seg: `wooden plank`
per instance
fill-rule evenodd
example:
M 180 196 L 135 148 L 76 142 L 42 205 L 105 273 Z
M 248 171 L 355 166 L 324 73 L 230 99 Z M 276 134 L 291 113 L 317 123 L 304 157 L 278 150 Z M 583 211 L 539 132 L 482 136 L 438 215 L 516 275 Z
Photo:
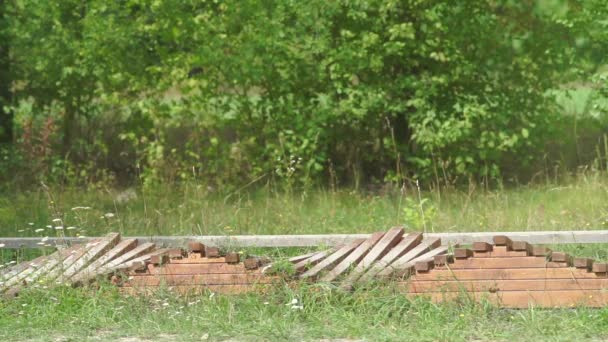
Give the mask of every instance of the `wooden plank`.
M 376 274 L 380 277 L 386 277 L 390 276 L 395 272 L 402 270 L 409 269 L 412 265 L 408 263 L 413 260 L 420 255 L 438 247 L 441 245 L 441 239 L 432 238 L 423 240 L 420 244 L 399 258 Z
M 561 252 L 552 252 L 551 255 L 551 261 L 556 262 L 571 264 L 572 259 L 567 253 Z
M 488 258 L 494 258 L 501 257 L 503 258 L 514 257 L 529 256 L 528 252 L 525 250 L 511 250 L 506 246 L 494 246 L 492 251 L 486 252 L 473 252 L 473 256 L 479 258 L 487 257 Z
M 288 261 L 294 264 L 307 259 L 318 253 L 319 252 L 312 252 L 305 254 L 289 258 Z
M 506 291 L 534 291 L 573 290 L 608 289 L 608 278 L 599 279 L 553 279 L 531 280 L 485 280 L 459 281 L 455 280 L 445 281 L 423 281 L 410 279 L 399 284 L 410 292 L 418 293 L 431 292 L 457 292 L 461 291 L 478 292 L 482 292 L 487 291 L 491 292 Z
M 84 269 L 79 273 L 74 276 L 73 281 L 81 281 L 89 279 L 95 277 L 102 270 L 102 266 L 132 250 L 137 247 L 138 240 L 134 239 L 124 239 L 113 248 L 104 255 L 100 257 Z
M 0 277 L 0 292 L 5 290 L 24 281 L 28 276 L 36 271 L 47 263 L 50 257 L 53 257 L 60 254 L 60 252 L 56 252 L 49 256 L 40 256 L 31 261 L 25 262 L 19 264 L 8 273 Z
M 130 275 L 127 281 L 122 285 L 126 287 L 151 286 L 202 285 L 226 285 L 249 284 L 267 284 L 276 281 L 278 277 L 272 277 L 257 273 L 236 273 L 234 274 L 207 274 L 173 275 L 149 275 L 145 274 L 139 275 Z
M 544 256 L 548 257 L 551 256 L 551 249 L 548 248 L 544 246 L 533 246 L 533 250 L 532 254 L 535 256 Z
M 335 252 L 337 250 L 332 250 L 330 251 L 323 251 L 315 253 L 312 257 L 300 261 L 294 265 L 294 269 L 298 272 L 302 272 L 303 271 L 309 266 L 311 267 L 317 264 L 323 260 L 328 255 Z
M 447 254 L 442 254 L 444 255 L 440 255 L 434 256 L 433 261 L 434 261 L 434 265 L 441 266 L 445 266 L 454 262 L 454 258 L 453 255 Z
M 455 259 L 454 263 L 445 267 L 452 269 L 482 269 L 486 268 L 493 269 L 527 268 L 547 268 L 547 260 L 543 257 L 527 257 L 497 258 L 479 258 L 459 259 Z
M 475 254 L 474 253 L 471 249 L 463 248 L 458 248 L 454 249 L 454 257 L 457 259 L 466 259 L 471 257 Z
M 245 273 L 247 272 L 243 264 L 212 263 L 204 264 L 176 264 L 170 263 L 160 267 L 158 267 L 151 264 L 147 265 L 148 273 L 161 275 L 172 274 L 178 275 L 216 273 Z
M 160 246 L 183 247 L 189 240 L 197 240 L 207 245 L 218 246 L 267 247 L 311 247 L 321 245 L 335 246 L 345 244 L 361 238 L 369 238 L 370 234 L 330 234 L 326 235 L 251 235 L 229 236 L 135 236 L 139 241 L 153 242 Z M 445 243 L 471 244 L 477 241 L 492 243 L 494 235 L 501 235 L 509 237 L 513 241 L 519 240 L 526 241 L 532 244 L 565 244 L 608 243 L 608 230 L 598 230 L 590 231 L 580 230 L 578 231 L 532 231 L 510 232 L 472 232 L 450 233 L 428 233 L 424 235 L 428 238 L 440 238 Z M 0 237 L 0 243 L 6 244 L 4 248 L 40 248 L 41 238 L 14 238 Z M 60 246 L 69 243 L 76 243 L 90 240 L 82 238 L 49 238 L 45 243 L 51 246 Z
M 439 247 L 432 249 L 425 253 L 413 259 L 394 272 L 394 275 L 400 277 L 408 277 L 415 272 L 415 264 L 419 262 L 433 260 L 435 256 L 447 253 L 448 249 L 448 246 L 439 246 Z
M 493 237 L 493 239 L 494 245 L 499 246 L 506 246 L 509 250 L 512 246 L 513 241 L 508 237 L 504 235 L 497 235 Z
M 608 278 L 606 274 L 589 272 L 584 270 L 573 268 L 522 268 L 520 269 L 453 269 L 447 270 L 435 269 L 431 272 L 423 274 L 417 274 L 414 279 L 419 280 L 499 280 L 522 279 L 568 279 L 583 278 L 587 279 Z
M 166 254 L 168 251 L 168 249 L 157 249 L 152 251 L 148 253 L 129 260 L 111 267 L 112 268 L 104 268 L 104 272 L 124 270 L 129 268 L 138 263 L 144 263 L 148 262 L 153 256 L 158 255 Z
M 397 259 L 409 252 L 421 243 L 423 237 L 421 233 L 411 233 L 406 236 L 392 249 L 383 257 L 372 265 L 367 271 L 367 272 L 360 277 L 358 281 L 359 282 L 363 283 L 371 281 L 376 275 Z
M 348 288 L 363 275 L 366 270 L 373 264 L 384 256 L 401 241 L 404 233 L 404 229 L 400 227 L 395 227 L 390 230 L 384 235 L 355 267 L 349 274 L 343 283 L 343 288 Z
M 435 265 L 434 260 L 432 259 L 426 259 L 428 260 L 424 260 L 416 262 L 414 266 L 417 273 L 418 272 L 427 272 L 433 269 Z
M 596 273 L 608 273 L 608 263 L 594 263 L 592 267 L 592 271 Z
M 68 282 L 71 277 L 75 275 L 86 267 L 109 251 L 120 242 L 120 233 L 110 233 L 101 240 L 98 244 L 87 249 L 83 255 L 71 265 L 60 275 L 56 281 L 61 283 Z
M 586 269 L 590 271 L 592 268 L 594 261 L 593 259 L 587 258 L 575 258 L 573 262 L 574 265 L 575 266 L 573 267 Z
M 493 250 L 493 245 L 487 242 L 474 242 L 472 246 L 472 250 L 476 252 L 489 252 Z
M 172 263 L 187 264 L 196 264 L 217 263 L 226 263 L 226 261 L 225 257 L 210 257 L 212 258 L 204 257 L 187 257 L 189 258 L 177 259 L 171 260 Z
M 301 275 L 300 274 L 300 278 L 304 279 L 309 278 L 315 278 L 319 273 L 323 271 L 344 259 L 348 255 L 365 240 L 361 239 L 355 241 L 340 248 L 335 252 L 327 257 L 316 265 Z
M 361 243 L 358 247 L 343 260 L 337 264 L 334 268 L 322 277 L 321 276 L 321 281 L 327 282 L 331 282 L 341 275 L 352 266 L 355 265 L 362 260 L 367 253 L 380 241 L 385 234 L 384 232 L 377 232 L 372 234 L 370 238 Z
M 78 260 L 87 253 L 87 251 L 102 242 L 102 238 L 100 239 L 94 240 L 85 244 L 78 245 L 73 249 L 70 252 L 63 260 L 57 263 L 51 267 L 45 274 L 39 273 L 35 274 L 37 281 L 48 282 L 53 281 L 62 275 L 64 271 L 70 267 Z
M 74 246 L 61 250 L 49 257 L 43 265 L 34 272 L 30 274 L 23 280 L 26 284 L 30 284 L 35 282 L 42 277 L 45 277 L 52 270 L 56 267 L 63 264 L 64 260 L 73 255 L 78 250 L 82 248 L 82 245 L 74 245 Z
M 511 246 L 514 251 L 526 251 L 526 252 L 531 254 L 533 250 L 533 246 L 529 243 L 526 241 L 513 241 Z
M 153 250 L 155 248 L 155 244 L 151 243 L 145 243 L 137 245 L 137 247 L 121 256 L 109 262 L 103 266 L 99 269 L 98 274 L 102 274 L 110 271 L 122 264 L 136 258 L 138 258 Z
M 507 308 L 526 308 L 533 306 L 552 308 L 567 308 L 580 306 L 591 307 L 602 307 L 608 305 L 608 291 L 602 290 L 564 290 L 560 291 L 510 291 L 497 293 L 477 292 L 471 292 L 464 294 L 455 292 L 441 293 L 410 294 L 406 295 L 410 298 L 418 296 L 429 297 L 432 301 L 437 302 L 471 298 L 477 301 L 488 301 L 496 305 Z

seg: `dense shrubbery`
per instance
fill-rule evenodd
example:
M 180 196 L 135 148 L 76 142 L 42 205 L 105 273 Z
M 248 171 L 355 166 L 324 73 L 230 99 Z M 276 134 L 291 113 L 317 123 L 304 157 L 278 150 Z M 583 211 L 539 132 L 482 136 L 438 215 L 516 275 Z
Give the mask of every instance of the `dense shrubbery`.
M 551 94 L 565 84 L 590 80 L 605 62 L 607 25 L 604 1 L 396 1 L 392 0 L 346 1 L 287 1 L 234 0 L 220 1 L 50 1 L 16 0 L 3 3 L 5 45 L 10 50 L 10 78 L 16 147 L 10 150 L 1 167 L 7 176 L 19 169 L 24 181 L 36 177 L 54 177 L 58 181 L 132 181 L 139 175 L 147 182 L 195 178 L 222 185 L 243 184 L 263 176 L 290 185 L 400 181 L 409 177 L 451 183 L 463 179 L 484 179 L 518 175 L 545 163 L 535 164 L 551 139 L 563 138 L 563 112 Z M 597 76 L 598 88 L 607 83 Z M 593 134 L 602 137 L 603 127 Z

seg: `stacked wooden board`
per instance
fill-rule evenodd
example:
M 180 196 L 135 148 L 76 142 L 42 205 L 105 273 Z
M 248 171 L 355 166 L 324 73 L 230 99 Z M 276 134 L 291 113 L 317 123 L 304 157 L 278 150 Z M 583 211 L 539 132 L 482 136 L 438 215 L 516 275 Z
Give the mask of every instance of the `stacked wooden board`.
M 469 248 L 443 246 L 438 238 L 424 238 L 422 233 L 405 233 L 403 228 L 397 227 L 385 232 L 376 232 L 367 238 L 288 259 L 296 272 L 295 276 L 281 280 L 331 282 L 346 290 L 376 280 L 393 280 L 409 297 L 426 296 L 435 301 L 458 300 L 487 300 L 504 307 L 521 308 L 531 305 L 543 307 L 600 306 L 608 305 L 608 264 L 595 262 L 586 258 L 573 258 L 564 253 L 551 251 L 545 247 L 531 245 L 523 241 L 512 241 L 504 236 L 495 236 L 492 243 L 476 242 Z M 164 289 L 182 293 L 200 293 L 204 291 L 235 293 L 266 290 L 281 278 L 264 271 L 271 269 L 270 260 L 257 257 L 242 258 L 239 253 L 224 253 L 221 249 L 192 241 L 186 250 L 179 248 L 157 248 L 153 243 L 139 243 L 134 239 L 122 239 L 116 232 L 86 244 L 75 245 L 1 271 L 0 276 L 0 293 L 15 295 L 26 286 L 49 286 L 57 284 L 85 284 L 102 277 L 110 280 L 128 294 L 149 293 Z
M 327 282 L 338 282 L 342 288 L 349 289 L 358 284 L 365 283 L 375 279 L 384 279 L 398 277 L 404 278 L 413 273 L 415 263 L 422 260 L 426 260 L 435 256 L 444 254 L 448 252 L 448 246 L 442 246 L 439 238 L 423 239 L 422 233 L 415 233 L 405 234 L 404 229 L 400 227 L 395 227 L 386 232 L 378 232 L 373 234 L 367 239 L 360 239 L 346 245 L 336 247 L 328 251 L 323 251 L 294 258 L 295 268 L 300 279 Z
M 167 253 L 155 256 L 147 260 L 133 263 L 123 272 L 115 274 L 112 278 L 112 282 L 119 286 L 122 292 L 130 294 L 147 294 L 156 292 L 161 289 L 182 294 L 195 294 L 210 291 L 220 293 L 239 293 L 252 291 L 256 289 L 261 291 L 261 285 L 267 285 L 276 281 L 277 277 L 264 274 L 264 266 L 269 262 L 266 258 L 252 257 L 247 258 L 241 262 L 241 255 L 237 253 L 222 253 L 219 248 L 206 246 L 196 242 L 189 242 L 187 252 L 182 249 L 170 249 Z
M 553 252 L 545 247 L 531 245 L 522 241 L 512 241 L 504 236 L 494 236 L 494 244 L 482 242 L 474 243 L 471 249 L 456 249 L 452 255 L 437 256 L 432 259 L 422 260 L 415 264 L 416 273 L 403 284 L 410 296 L 427 296 L 438 302 L 450 300 L 472 300 L 479 301 L 486 300 L 503 307 L 518 308 L 526 308 L 531 305 L 539 307 L 564 307 L 583 306 L 598 307 L 608 305 L 608 264 L 595 262 L 587 258 L 574 258 L 562 252 Z

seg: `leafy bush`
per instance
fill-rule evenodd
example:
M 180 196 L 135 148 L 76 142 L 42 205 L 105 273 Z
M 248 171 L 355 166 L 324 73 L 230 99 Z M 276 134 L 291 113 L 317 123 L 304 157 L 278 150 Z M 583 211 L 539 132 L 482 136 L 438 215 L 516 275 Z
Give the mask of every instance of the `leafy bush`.
M 450 184 L 460 179 L 500 177 L 507 161 L 515 159 L 523 166 L 538 158 L 555 129 L 560 110 L 549 90 L 592 73 L 605 59 L 605 21 L 599 20 L 607 11 L 599 0 L 581 3 L 562 2 L 463 1 L 459 2 L 374 0 L 368 1 L 231 0 L 219 2 L 128 1 L 110 2 L 100 0 L 49 2 L 22 0 L 7 5 L 12 14 L 8 18 L 16 101 L 32 100 L 37 113 L 46 113 L 44 108 L 59 106 L 61 114 L 61 159 L 80 165 L 92 160 L 95 166 L 123 173 L 120 178 L 133 180 L 137 174 L 150 184 L 163 180 L 204 179 L 217 185 L 234 185 L 264 178 L 297 187 L 336 178 L 339 183 L 401 181 L 410 177 Z

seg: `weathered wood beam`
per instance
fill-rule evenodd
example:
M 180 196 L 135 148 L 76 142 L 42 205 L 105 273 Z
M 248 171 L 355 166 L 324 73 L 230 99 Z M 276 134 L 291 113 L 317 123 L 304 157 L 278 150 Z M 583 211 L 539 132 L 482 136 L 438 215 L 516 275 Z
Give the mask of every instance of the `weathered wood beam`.
M 368 239 L 371 234 L 328 234 L 326 235 L 251 235 L 229 236 L 153 236 L 131 237 L 143 242 L 153 242 L 160 246 L 175 247 L 182 247 L 187 246 L 188 241 L 195 240 L 209 246 L 271 247 L 307 247 L 323 245 L 331 246 L 347 244 L 358 239 Z M 440 238 L 444 244 L 471 244 L 475 242 L 483 242 L 492 243 L 495 235 L 505 236 L 514 241 L 525 241 L 531 244 L 564 244 L 587 243 L 608 243 L 608 230 L 592 230 L 588 231 L 533 231 L 511 232 L 470 232 L 448 233 L 425 233 L 425 238 Z M 49 238 L 45 241 L 34 237 L 30 238 L 22 237 L 17 238 L 5 237 L 0 237 L 0 245 L 4 244 L 4 248 L 38 248 L 43 246 L 39 243 L 49 246 L 58 246 L 87 241 L 93 238 Z

